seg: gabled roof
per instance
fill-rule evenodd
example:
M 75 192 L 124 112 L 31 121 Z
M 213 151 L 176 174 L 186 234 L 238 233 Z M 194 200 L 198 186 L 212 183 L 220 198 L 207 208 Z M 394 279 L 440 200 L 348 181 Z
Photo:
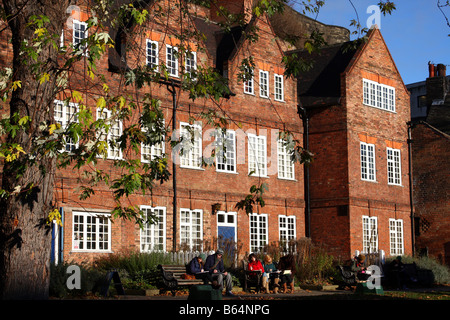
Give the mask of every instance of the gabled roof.
M 309 70 L 301 74 L 298 78 L 298 94 L 300 102 L 304 107 L 325 106 L 339 104 L 342 93 L 341 91 L 342 85 L 342 75 L 350 73 L 357 64 L 360 58 L 375 34 L 379 34 L 396 71 L 399 74 L 398 70 L 386 45 L 382 37 L 378 28 L 374 26 L 364 38 L 354 41 L 350 41 L 322 48 L 317 52 L 310 54 L 306 50 L 295 51 L 299 58 L 313 63 L 313 67 Z M 403 84 L 405 92 L 409 93 L 405 85 Z
M 312 63 L 312 67 L 307 72 L 302 72 L 298 78 L 298 94 L 301 104 L 306 107 L 319 106 L 324 106 L 339 103 L 341 95 L 341 75 L 347 68 L 354 57 L 357 50 L 350 41 L 343 43 L 325 47 L 316 52 L 310 54 L 307 50 L 295 51 L 299 59 Z

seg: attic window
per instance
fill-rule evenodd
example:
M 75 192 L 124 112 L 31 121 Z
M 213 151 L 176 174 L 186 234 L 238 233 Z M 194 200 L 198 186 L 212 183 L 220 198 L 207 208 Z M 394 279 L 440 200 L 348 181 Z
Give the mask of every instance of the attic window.
M 395 88 L 369 80 L 363 78 L 363 104 L 381 109 L 392 112 L 396 112 L 395 105 Z

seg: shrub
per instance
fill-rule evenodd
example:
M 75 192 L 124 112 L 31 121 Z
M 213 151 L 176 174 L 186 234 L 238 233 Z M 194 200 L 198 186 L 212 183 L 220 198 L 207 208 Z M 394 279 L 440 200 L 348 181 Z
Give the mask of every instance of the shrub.
M 433 274 L 435 283 L 440 284 L 450 284 L 450 271 L 449 267 L 440 263 L 436 259 L 429 257 L 422 257 L 402 256 L 402 262 L 405 264 L 415 263 L 419 269 L 424 269 L 431 270 Z M 390 257 L 386 259 L 386 264 L 388 264 L 396 257 Z
M 159 283 L 159 271 L 156 267 L 160 264 L 173 264 L 172 259 L 166 254 L 162 252 L 141 253 L 137 252 L 131 252 L 129 253 L 121 253 L 113 254 L 99 258 L 94 263 L 96 269 L 100 270 L 105 274 L 112 270 L 116 270 L 119 274 L 123 287 L 130 289 L 148 289 L 158 287 Z
M 80 264 L 64 262 L 57 265 L 51 263 L 50 274 L 50 279 L 49 292 L 50 296 L 61 298 L 72 296 L 78 296 L 85 295 L 88 293 L 94 293 L 99 291 L 105 280 L 105 275 L 100 272 L 99 271 L 84 264 Z M 71 274 L 67 272 L 68 267 L 74 265 L 80 267 L 80 289 L 69 289 L 67 282 Z

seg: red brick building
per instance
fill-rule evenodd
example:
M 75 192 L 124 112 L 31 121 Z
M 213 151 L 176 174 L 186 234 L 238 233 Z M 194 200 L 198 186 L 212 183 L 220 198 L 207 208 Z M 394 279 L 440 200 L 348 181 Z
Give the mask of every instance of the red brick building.
M 450 196 L 449 192 L 450 170 L 449 162 L 450 156 L 450 83 L 449 78 L 446 74 L 446 67 L 442 64 L 437 65 L 429 64 L 429 76 L 423 84 L 423 93 L 419 96 L 415 95 L 414 98 L 424 103 L 420 106 L 426 110 L 425 116 L 420 118 L 413 118 L 411 122 L 413 177 L 414 175 L 413 195 L 415 211 L 415 242 L 416 252 L 422 255 L 428 255 L 435 258 L 441 262 L 450 265 Z M 411 84 L 409 88 L 413 93 L 419 84 Z
M 127 55 L 117 46 L 108 53 L 97 67 L 112 85 L 111 90 L 116 93 L 124 89 L 124 80 L 118 71 L 126 67 L 165 65 L 171 80 L 164 83 L 154 83 L 132 93 L 142 99 L 146 93 L 160 100 L 167 126 L 173 128 L 175 135 L 196 134 L 188 151 L 173 157 L 169 136 L 161 145 L 150 148 L 143 146 L 138 154 L 130 151 L 121 152 L 109 145 L 107 159 L 99 159 L 96 169 L 116 174 L 113 160 L 129 157 L 144 162 L 150 157 L 166 154 L 173 172 L 168 182 L 154 188 L 150 194 L 132 194 L 128 203 L 158 216 L 159 222 L 140 229 L 134 222 L 110 217 L 115 204 L 111 189 L 99 184 L 89 198 L 80 201 L 80 184 L 86 171 L 75 171 L 70 168 L 58 170 L 55 200 L 62 211 L 63 227 L 55 245 L 55 254 L 65 260 L 90 261 L 99 255 L 134 250 L 144 252 L 155 250 L 203 250 L 217 247 L 217 237 L 231 238 L 242 245 L 242 253 L 261 250 L 267 244 L 310 236 L 315 241 L 327 245 L 330 253 L 347 258 L 356 250 L 364 251 L 381 249 L 390 254 L 411 253 L 410 214 L 406 122 L 409 118 L 409 97 L 379 30 L 372 30 L 366 43 L 345 52 L 341 50 L 347 43 L 324 48 L 313 69 L 296 80 L 284 77 L 283 56 L 292 49 L 278 35 L 265 15 L 248 19 L 247 26 L 234 28 L 228 33 L 222 32 L 216 22 L 215 10 L 196 6 L 189 8 L 197 16 L 179 20 L 179 11 L 166 0 L 164 15 L 152 16 L 157 8 L 149 7 L 150 17 L 144 25 L 135 27 L 133 38 L 123 36 L 119 30 L 111 30 L 110 34 L 122 48 L 132 48 Z M 215 102 L 205 98 L 190 99 L 189 92 L 181 90 L 179 85 L 190 69 L 214 67 L 228 78 L 231 94 Z M 306 109 L 309 121 L 308 137 L 309 149 L 317 156 L 309 171 L 310 181 L 305 184 L 303 165 L 291 163 L 285 149 L 278 141 L 280 131 L 289 130 L 297 140 L 304 141 L 305 131 L 298 105 Z M 97 88 L 87 86 L 85 75 L 73 74 L 71 88 L 81 91 L 85 105 L 92 109 L 94 115 L 107 119 L 110 115 L 108 110 L 96 111 Z M 268 184 L 264 207 L 257 206 L 251 215 L 236 209 L 234 205 L 248 194 L 252 185 Z M 73 10 L 73 27 L 64 31 L 62 39 L 65 43 L 76 43 L 86 35 L 87 10 Z M 212 138 L 216 130 L 200 115 L 213 109 L 228 119 L 226 136 Z M 80 106 L 75 103 L 65 105 L 63 93 L 55 102 L 55 119 L 64 126 L 71 121 L 70 115 Z M 201 31 L 206 37 L 202 40 L 179 40 L 166 32 L 168 26 L 174 30 Z M 209 160 L 214 141 L 227 144 L 226 157 L 216 157 L 212 166 L 201 166 L 201 160 Z M 252 80 L 238 78 L 239 67 L 245 58 L 255 66 Z M 222 1 L 232 12 L 244 12 L 251 1 Z M 110 137 L 119 136 L 126 123 L 113 122 Z M 257 26 L 259 36 L 256 42 L 246 38 L 241 31 L 249 31 Z M 191 54 L 182 56 L 176 53 L 180 47 L 189 48 Z M 336 32 L 345 39 L 345 32 L 321 25 L 322 29 Z M 139 114 L 130 117 L 130 123 L 138 123 Z M 66 149 L 77 147 L 68 143 Z
M 357 250 L 366 253 L 382 250 L 388 255 L 411 254 L 411 210 L 409 192 L 409 172 L 407 134 L 407 122 L 410 116 L 409 95 L 379 30 L 375 28 L 368 32 L 367 40 L 356 46 L 349 43 L 339 44 L 322 49 L 314 58 L 314 67 L 298 79 L 300 104 L 306 111 L 309 121 L 309 148 L 316 156 L 310 168 L 310 204 L 311 238 L 326 245 L 332 253 L 346 257 Z M 308 54 L 303 54 L 303 58 L 308 59 Z
M 64 213 L 63 251 L 65 260 L 90 260 L 99 254 L 135 250 L 144 252 L 151 250 L 202 250 L 217 247 L 217 237 L 231 238 L 242 245 L 242 253 L 259 250 L 270 243 L 303 237 L 305 228 L 304 214 L 303 165 L 291 164 L 285 151 L 278 142 L 279 131 L 288 130 L 293 133 L 295 139 L 302 141 L 303 128 L 297 114 L 297 85 L 295 80 L 283 78 L 282 56 L 287 47 L 275 34 L 266 15 L 248 21 L 247 30 L 254 27 L 259 29 L 259 39 L 255 42 L 244 39 L 242 28 L 236 27 L 229 33 L 222 33 L 217 24 L 205 21 L 214 18 L 214 11 L 195 6 L 196 18 L 183 20 L 183 30 L 198 30 L 209 36 L 200 44 L 192 40 L 184 43 L 166 33 L 168 26 L 177 30 L 181 25 L 175 8 L 168 9 L 168 14 L 160 19 L 156 18 L 135 30 L 136 37 L 123 44 L 134 48 L 126 57 L 126 64 L 132 68 L 150 61 L 171 66 L 168 71 L 175 86 L 155 84 L 145 86 L 139 94 L 149 93 L 161 100 L 167 126 L 172 126 L 176 112 L 174 131 L 178 134 L 186 134 L 189 126 L 198 134 L 192 147 L 187 154 L 175 156 L 174 172 L 168 182 L 156 187 L 150 195 L 134 194 L 129 201 L 144 210 L 156 213 L 160 222 L 140 230 L 134 222 L 117 219 L 107 220 L 115 204 L 110 190 L 99 186 L 91 197 L 83 201 L 79 200 L 79 179 L 83 172 L 75 173 L 70 170 L 60 170 L 57 179 L 57 200 Z M 188 93 L 176 86 L 182 79 L 182 69 L 187 65 L 196 68 L 215 67 L 228 77 L 231 96 L 221 99 L 216 105 L 208 99 L 190 99 Z M 213 108 L 228 119 L 226 140 L 229 144 L 225 161 L 216 158 L 213 166 L 202 166 L 200 161 L 209 159 L 212 149 L 214 128 L 198 115 Z M 264 207 L 255 207 L 255 212 L 249 215 L 235 208 L 235 204 L 249 194 L 250 186 L 267 183 Z M 170 141 L 156 148 L 142 148 L 141 155 L 120 154 L 110 149 L 110 160 L 99 161 L 98 170 L 114 170 L 112 159 L 128 156 L 140 158 L 144 153 L 151 156 L 166 152 L 172 169 Z M 117 52 L 112 51 L 99 67 L 104 68 L 106 77 L 117 78 L 120 87 L 120 75 L 113 72 L 123 66 L 117 57 Z M 241 60 L 251 57 L 255 67 L 253 79 L 244 83 L 238 76 Z M 192 57 L 176 59 L 173 51 L 182 46 L 192 47 Z M 72 42 L 69 30 L 66 40 Z M 117 124 L 118 135 L 122 127 Z M 131 121 L 139 120 L 136 114 Z M 174 88 L 176 96 L 170 93 Z M 83 21 L 74 21 L 82 25 Z

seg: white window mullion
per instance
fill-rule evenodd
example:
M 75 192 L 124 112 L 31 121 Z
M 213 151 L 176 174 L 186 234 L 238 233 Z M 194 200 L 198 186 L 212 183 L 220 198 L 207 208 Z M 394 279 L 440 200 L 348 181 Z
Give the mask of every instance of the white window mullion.
M 268 243 L 268 214 L 259 214 L 253 213 L 249 215 L 250 223 L 250 251 L 255 252 L 262 251 Z
M 192 251 L 201 251 L 203 248 L 203 211 L 198 209 L 196 210 L 184 209 L 180 209 L 180 244 L 188 249 Z
M 376 181 L 376 174 L 375 153 L 375 147 L 373 144 L 369 144 L 364 142 L 360 142 L 360 155 L 361 177 L 362 180 L 371 181 Z
M 161 207 L 141 206 L 141 210 L 143 211 L 144 215 L 144 219 L 147 220 L 150 215 L 154 215 L 157 221 L 154 223 L 150 223 L 147 221 L 144 222 L 144 227 L 140 230 L 141 252 L 158 251 L 166 251 L 166 207 Z
M 285 144 L 285 140 L 279 139 L 277 143 L 278 155 L 278 177 L 282 179 L 288 179 L 292 180 L 295 179 L 294 163 L 291 159 L 291 152 L 288 152 L 287 148 Z
M 73 35 L 72 33 L 73 39 L 72 38 L 73 47 L 77 50 L 83 53 L 81 54 L 83 55 L 87 55 L 87 48 L 86 44 L 83 44 L 83 42 L 88 36 L 88 32 L 87 30 L 88 26 L 86 22 L 82 22 L 78 20 L 73 20 Z
M 220 130 L 216 130 L 216 170 L 222 172 L 229 172 L 236 173 L 236 142 L 235 131 L 230 130 L 226 130 L 226 133 L 224 133 Z
M 390 86 L 378 83 L 367 79 L 363 79 L 363 104 L 388 111 L 392 112 L 396 112 L 395 103 L 395 88 Z
M 259 75 L 259 81 L 260 93 L 260 97 L 265 98 L 269 98 L 269 72 L 267 71 L 260 70 Z
M 146 44 L 146 65 L 156 71 L 158 71 L 159 59 L 158 54 L 159 56 L 159 46 L 157 41 L 154 41 L 147 39 Z
M 178 56 L 178 49 L 179 48 L 168 45 L 166 45 L 166 63 L 167 71 L 169 75 L 175 77 L 179 77 Z
M 253 134 L 248 134 L 248 150 L 249 174 L 256 176 L 267 177 L 267 142 L 265 136 L 257 136 Z
M 180 124 L 181 128 L 181 136 L 183 140 L 181 144 L 182 148 L 182 153 L 180 156 L 180 165 L 181 167 L 197 169 L 201 168 L 202 164 L 202 129 L 201 125 L 197 123 L 192 125 L 183 122 Z
M 284 100 L 284 80 L 282 75 L 275 74 L 274 77 L 274 91 L 275 89 L 274 96 L 276 101 L 280 101 L 283 102 Z
M 362 251 L 367 254 L 367 253 L 371 253 L 379 251 L 378 250 L 378 236 L 377 217 L 362 216 L 363 222 L 363 249 Z
M 293 216 L 279 215 L 279 241 L 284 242 L 287 246 L 289 245 L 289 241 L 296 239 L 296 231 L 295 216 Z
M 390 254 L 393 255 L 400 255 L 404 254 L 403 235 L 403 220 L 399 219 L 389 219 L 389 223 L 390 243 Z
M 401 185 L 401 163 L 400 150 L 398 149 L 387 148 L 387 164 L 388 184 L 395 185 Z
M 98 251 L 102 252 L 107 251 L 111 251 L 111 222 L 109 218 L 109 214 L 103 214 L 87 212 L 73 212 L 72 225 L 72 250 L 77 251 Z

